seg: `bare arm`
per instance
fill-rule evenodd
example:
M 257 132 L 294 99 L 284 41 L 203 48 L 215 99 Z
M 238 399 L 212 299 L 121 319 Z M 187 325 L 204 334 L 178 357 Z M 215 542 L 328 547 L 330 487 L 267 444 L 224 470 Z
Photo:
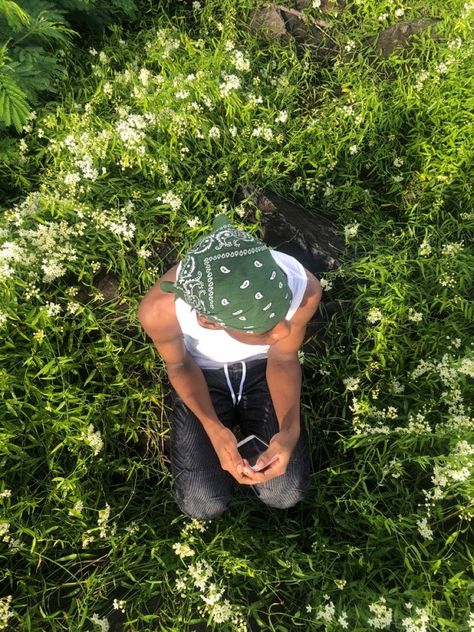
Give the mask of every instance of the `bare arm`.
M 254 480 L 241 474 L 245 465 L 236 447 L 237 442 L 233 433 L 220 422 L 211 400 L 207 384 L 201 369 L 186 350 L 181 330 L 176 317 L 173 295 L 162 291 L 157 283 L 144 298 L 140 304 L 138 313 L 140 322 L 165 362 L 170 383 L 186 405 L 201 422 L 217 454 L 222 468 L 230 473 L 242 484 L 255 484 Z M 173 271 L 169 271 L 161 280 L 174 280 Z M 256 476 L 251 471 L 249 477 Z
M 266 470 L 267 474 L 266 480 L 284 473 L 293 450 L 299 438 L 300 428 L 301 368 L 298 357 L 298 352 L 303 342 L 307 323 L 318 307 L 322 292 L 318 280 L 307 271 L 308 283 L 302 304 L 297 313 L 291 321 L 290 335 L 270 347 L 268 355 L 266 377 L 269 390 L 279 425 L 279 432 L 274 436 L 268 449 L 259 464 L 264 467 L 275 455 L 279 454 L 279 459 Z

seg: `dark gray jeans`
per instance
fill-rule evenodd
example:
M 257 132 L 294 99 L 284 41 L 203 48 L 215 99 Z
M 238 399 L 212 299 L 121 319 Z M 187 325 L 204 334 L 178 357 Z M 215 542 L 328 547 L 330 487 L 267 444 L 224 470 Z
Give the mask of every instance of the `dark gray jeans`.
M 174 479 L 174 490 L 175 498 L 182 512 L 193 518 L 210 519 L 219 516 L 229 504 L 236 482 L 230 474 L 222 469 L 214 449 L 198 418 L 190 411 L 180 398 L 176 396 L 171 435 L 171 460 Z M 227 377 L 224 369 L 203 370 L 213 404 L 219 419 L 227 427 L 233 430 L 238 424 L 243 438 L 254 433 L 268 443 L 279 428 L 266 381 L 266 360 L 255 360 L 246 363 L 246 372 L 241 398 L 237 404 L 239 389 L 242 383 L 243 367 L 241 362 L 227 365 Z M 269 506 L 279 508 L 289 508 L 301 500 L 309 481 L 310 460 L 306 432 L 302 426 L 299 440 L 294 450 L 285 474 L 268 482 L 252 486 L 259 499 Z M 228 380 L 231 384 L 234 396 L 229 387 Z

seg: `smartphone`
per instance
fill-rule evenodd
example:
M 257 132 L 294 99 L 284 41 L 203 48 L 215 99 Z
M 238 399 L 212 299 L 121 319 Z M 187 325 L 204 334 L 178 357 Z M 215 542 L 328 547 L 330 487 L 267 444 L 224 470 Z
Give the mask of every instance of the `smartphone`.
M 253 470 L 260 471 L 255 469 L 255 465 L 258 459 L 259 455 L 265 451 L 269 447 L 268 444 L 256 435 L 250 435 L 237 444 L 237 448 L 242 457 L 246 459 Z M 267 465 L 267 467 L 279 457 L 275 456 Z

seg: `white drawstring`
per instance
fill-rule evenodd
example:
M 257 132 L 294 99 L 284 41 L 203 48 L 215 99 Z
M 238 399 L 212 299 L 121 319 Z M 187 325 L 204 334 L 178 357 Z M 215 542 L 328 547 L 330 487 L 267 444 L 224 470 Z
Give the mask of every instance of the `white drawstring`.
M 228 369 L 228 364 L 224 364 L 224 371 L 226 378 L 227 383 L 232 399 L 234 407 L 240 403 L 243 394 L 243 390 L 246 377 L 246 366 L 245 362 L 241 361 L 242 369 L 242 375 L 239 388 L 238 396 L 236 396 L 231 383 L 229 374 Z

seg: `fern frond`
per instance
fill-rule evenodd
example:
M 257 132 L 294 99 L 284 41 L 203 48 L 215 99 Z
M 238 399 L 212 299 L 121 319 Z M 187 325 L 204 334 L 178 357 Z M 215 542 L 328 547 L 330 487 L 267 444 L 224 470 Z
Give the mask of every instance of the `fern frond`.
M 19 47 L 11 50 L 14 61 L 9 65 L 18 83 L 26 93 L 27 97 L 30 101 L 35 101 L 38 93 L 43 91 L 56 92 L 55 80 L 66 76 L 66 70 L 59 60 L 52 56 L 47 54 L 43 48 L 39 47 L 29 47 L 21 48 Z
M 13 125 L 18 133 L 21 132 L 24 124 L 28 119 L 30 111 L 26 98 L 26 94 L 18 85 L 15 80 L 4 72 L 0 72 L 0 119 L 8 126 Z
M 24 26 L 30 23 L 31 19 L 27 12 L 23 9 L 15 2 L 12 0 L 0 0 L 0 16 L 3 16 L 6 20 L 10 28 L 15 31 L 19 30 Z
M 49 15 L 42 11 L 38 16 L 34 16 L 32 19 L 29 30 L 28 37 L 37 37 L 46 42 L 51 42 L 55 41 L 61 43 L 63 47 L 69 47 L 71 44 L 70 36 L 74 34 L 74 31 L 66 26 L 63 22 L 58 22 L 50 20 Z

